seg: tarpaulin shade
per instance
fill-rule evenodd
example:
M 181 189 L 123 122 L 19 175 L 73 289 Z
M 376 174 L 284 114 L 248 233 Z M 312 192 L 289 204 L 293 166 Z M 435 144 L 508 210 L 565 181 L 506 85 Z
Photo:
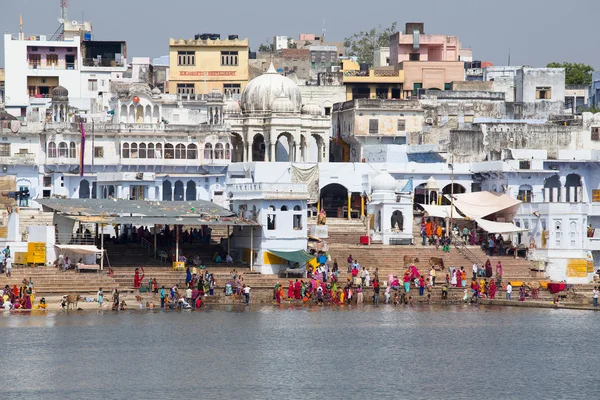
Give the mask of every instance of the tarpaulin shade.
M 58 249 L 66 251 L 69 251 L 80 254 L 100 254 L 101 250 L 92 245 L 55 245 Z
M 524 229 L 518 227 L 512 223 L 498 222 L 490 221 L 482 219 L 475 219 L 475 221 L 481 229 L 485 230 L 489 233 L 495 233 L 493 234 L 502 233 L 514 233 L 528 231 L 528 229 Z
M 291 262 L 296 262 L 300 264 L 303 264 L 315 258 L 315 257 L 303 250 L 291 251 L 267 250 L 276 256 Z
M 441 218 L 451 218 L 451 212 L 452 214 L 452 218 L 457 220 L 465 218 L 459 213 L 455 206 L 452 213 L 452 206 L 443 206 L 433 205 L 419 204 L 425 211 L 430 217 Z

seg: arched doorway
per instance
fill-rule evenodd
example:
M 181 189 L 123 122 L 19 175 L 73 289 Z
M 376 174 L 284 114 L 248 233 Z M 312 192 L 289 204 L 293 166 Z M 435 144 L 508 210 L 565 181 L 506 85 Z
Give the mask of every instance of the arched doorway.
M 256 134 L 253 139 L 252 148 L 252 161 L 264 161 L 265 157 L 265 155 L 266 147 L 264 138 L 262 134 Z
M 442 191 L 443 196 L 442 197 L 442 204 L 445 205 L 450 205 L 451 201 L 445 197 L 445 195 L 458 194 L 466 193 L 466 188 L 461 185 L 457 183 L 453 183 L 455 184 L 450 184 L 444 187 Z
M 413 200 L 414 205 L 421 204 L 425 204 L 427 203 L 426 198 L 426 188 L 425 190 L 426 183 L 423 183 L 415 187 L 414 192 Z M 416 206 L 412 207 L 416 210 Z
M 582 193 L 580 193 L 580 189 L 583 185 L 582 186 L 581 176 L 577 174 L 567 174 L 565 185 L 566 189 L 566 197 L 567 197 L 566 201 L 571 203 L 576 202 L 581 202 Z
M 333 183 L 322 188 L 320 192 L 321 206 L 325 211 L 327 217 L 334 218 L 343 218 L 344 215 L 340 216 L 340 211 L 347 207 L 348 197 L 348 189 L 341 184 Z
M 139 105 L 136 108 L 136 123 L 143 123 L 144 121 L 144 110 L 143 106 Z
M 292 162 L 294 161 L 292 156 L 294 143 L 293 137 L 289 133 L 285 132 L 280 134 L 277 138 L 275 149 L 275 153 L 274 157 L 271 161 L 284 162 Z
M 90 197 L 90 185 L 88 180 L 84 179 L 85 180 L 80 181 L 79 190 L 79 198 L 82 199 L 89 199 Z
M 165 201 L 171 201 L 172 199 L 172 185 L 170 181 L 166 180 L 165 182 L 164 180 L 162 185 L 163 191 L 162 200 Z
M 177 201 L 183 201 L 184 199 L 184 190 L 183 181 L 179 180 L 175 182 L 174 191 L 174 200 Z
M 196 199 L 196 186 L 195 182 L 191 180 L 187 182 L 186 195 L 186 200 L 189 201 L 195 201 Z
M 231 156 L 231 162 L 244 162 L 244 142 L 242 137 L 239 133 L 232 132 L 231 135 L 232 148 L 233 150 Z
M 561 185 L 559 175 L 553 175 L 553 176 L 546 178 L 544 182 L 544 189 L 549 189 L 549 193 L 548 198 L 544 198 L 546 202 L 560 202 L 560 189 Z
M 392 213 L 391 220 L 391 226 L 392 230 L 397 230 L 401 233 L 404 229 L 404 217 L 401 211 L 400 210 L 396 210 Z

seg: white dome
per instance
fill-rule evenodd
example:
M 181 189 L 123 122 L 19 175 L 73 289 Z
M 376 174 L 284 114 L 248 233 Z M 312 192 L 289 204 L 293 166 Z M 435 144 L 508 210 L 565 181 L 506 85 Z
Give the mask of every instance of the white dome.
M 323 115 L 323 111 L 321 107 L 317 104 L 312 102 L 308 103 L 302 107 L 302 111 L 301 109 L 302 114 L 315 115 Z
M 293 102 L 287 97 L 282 92 L 273 102 L 271 105 L 271 111 L 274 113 L 293 113 L 295 110 Z
M 301 112 L 302 98 L 299 88 L 292 80 L 277 73 L 272 63 L 269 70 L 264 74 L 250 81 L 244 90 L 241 97 L 241 108 L 245 113 L 260 112 L 270 112 L 274 102 L 281 94 L 291 101 L 293 108 L 293 112 Z
M 426 185 L 426 189 L 430 189 L 435 190 L 439 189 L 437 185 L 437 181 L 432 176 L 427 180 Z
M 398 183 L 394 177 L 386 171 L 380 171 L 374 178 L 372 182 L 371 187 L 373 191 L 382 191 L 395 192 L 397 188 Z
M 237 114 L 241 113 L 241 109 L 238 101 L 236 101 L 232 98 L 229 98 L 225 103 L 223 109 L 223 113 L 226 114 Z

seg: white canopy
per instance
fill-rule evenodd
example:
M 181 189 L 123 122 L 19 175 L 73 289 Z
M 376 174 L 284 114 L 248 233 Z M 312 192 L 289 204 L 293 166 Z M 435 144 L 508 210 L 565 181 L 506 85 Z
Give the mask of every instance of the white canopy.
M 455 206 L 452 212 L 452 206 L 443 206 L 433 205 L 419 204 L 425 211 L 430 217 L 441 218 L 450 218 L 452 213 L 452 218 L 458 220 L 465 218 L 461 216 Z
M 518 227 L 512 223 L 497 222 L 480 219 L 475 219 L 475 221 L 481 229 L 485 230 L 489 233 L 495 233 L 493 234 L 502 233 L 508 234 L 509 233 L 514 233 L 528 231 L 528 229 L 524 229 Z
M 89 254 L 87 255 L 96 254 L 100 254 L 101 252 L 102 251 L 95 246 L 91 245 L 58 245 L 57 243 L 56 247 L 61 250 L 68 251 L 75 253 L 82 254 Z
M 471 219 L 475 219 L 488 217 L 494 214 L 497 217 L 501 217 L 508 221 L 512 220 L 520 207 L 521 201 L 515 199 L 503 193 L 486 191 L 482 192 L 476 192 L 460 194 L 455 194 L 453 203 L 456 208 L 462 211 L 462 213 Z

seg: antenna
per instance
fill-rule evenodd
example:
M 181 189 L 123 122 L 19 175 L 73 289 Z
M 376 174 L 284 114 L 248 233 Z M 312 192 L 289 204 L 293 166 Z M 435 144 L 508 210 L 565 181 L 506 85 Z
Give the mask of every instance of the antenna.
M 509 47 L 508 60 L 508 66 L 512 65 L 511 64 L 511 54 L 510 49 Z
M 68 19 L 68 0 L 60 0 L 61 17 L 60 15 L 60 17 L 62 21 L 61 22 L 67 21 Z
M 323 21 L 322 38 L 322 42 L 326 41 L 325 40 L 326 30 L 326 18 L 324 18 Z

